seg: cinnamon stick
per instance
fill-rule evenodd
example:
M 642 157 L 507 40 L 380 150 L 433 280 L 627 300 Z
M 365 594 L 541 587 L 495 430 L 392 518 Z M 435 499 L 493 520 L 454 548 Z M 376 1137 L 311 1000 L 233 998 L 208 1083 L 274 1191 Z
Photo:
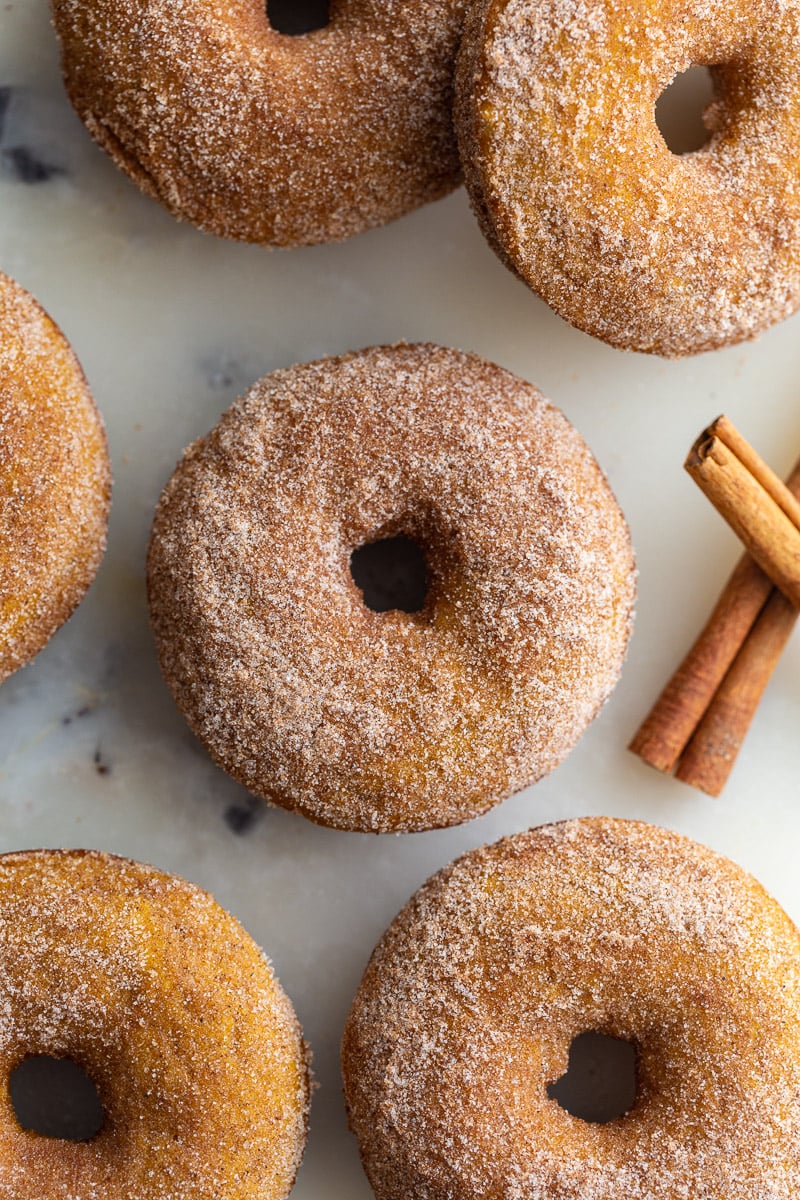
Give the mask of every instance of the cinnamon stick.
M 773 589 L 770 597 L 721 684 L 678 763 L 676 773 L 678 779 L 715 797 L 721 794 L 764 692 L 797 621 L 798 612 L 779 589 Z
M 686 469 L 741 540 L 757 564 L 796 606 L 800 608 L 800 504 L 776 476 L 766 487 L 762 477 L 770 470 L 764 463 L 757 474 L 718 436 L 708 430 L 695 443 L 686 461 Z
M 738 564 L 703 630 L 666 686 L 628 748 L 650 765 L 665 773 L 672 773 L 773 589 L 773 584 L 749 556 L 745 555 Z M 796 467 L 797 487 L 800 492 L 800 462 Z
M 737 457 L 745 468 L 761 485 L 782 509 L 794 524 L 800 527 L 800 496 L 793 489 L 793 480 L 797 470 L 792 474 L 787 482 L 783 483 L 777 475 L 744 438 L 726 415 L 721 415 L 700 436 L 700 440 L 717 437 Z
M 786 601 L 747 553 L 732 574 L 706 626 L 667 685 L 631 743 L 629 748 L 651 766 L 670 774 L 675 768 L 680 779 L 716 796 L 720 793 L 766 686 L 798 616 L 793 606 Z M 792 508 L 800 498 L 800 461 L 796 465 L 784 486 L 724 416 L 707 429 L 697 443 L 717 438 L 739 461 L 784 512 L 800 513 L 800 506 Z

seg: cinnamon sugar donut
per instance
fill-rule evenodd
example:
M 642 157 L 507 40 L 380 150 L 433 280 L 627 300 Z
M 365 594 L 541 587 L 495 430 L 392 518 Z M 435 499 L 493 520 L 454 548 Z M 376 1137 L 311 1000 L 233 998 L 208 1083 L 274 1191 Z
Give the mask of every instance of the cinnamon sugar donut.
M 182 712 L 216 760 L 251 791 L 328 826 L 369 831 L 419 830 L 468 820 L 549 771 L 573 746 L 616 683 L 628 638 L 634 589 L 629 533 L 605 478 L 579 435 L 533 386 L 474 355 L 427 345 L 399 345 L 368 350 L 276 372 L 257 384 L 225 414 L 216 429 L 190 447 L 161 497 L 152 532 L 148 569 L 151 616 L 164 675 Z M 430 586 L 422 610 L 377 612 L 367 608 L 348 568 L 356 547 L 400 534 L 411 537 L 426 555 Z
M 0 275 L 0 681 L 31 659 L 74 611 L 94 577 L 104 552 L 110 490 L 110 470 L 103 426 L 74 353 L 56 325 L 24 289 L 4 275 Z
M 235 3 L 184 0 L 53 0 L 54 19 L 61 40 L 63 70 L 71 101 L 93 136 L 144 192 L 159 200 L 174 214 L 214 234 L 267 245 L 294 246 L 343 239 L 400 216 L 451 191 L 461 179 L 452 116 L 454 63 L 466 0 L 331 0 L 329 25 L 299 38 L 282 35 L 269 26 L 264 0 L 239 0 Z
M 34 851 L 0 856 L 0 1067 L 6 1079 L 26 1057 L 40 1055 L 74 1059 L 94 1081 L 104 1108 L 104 1123 L 95 1138 L 80 1143 L 45 1137 L 19 1127 L 6 1085 L 0 1099 L 0 1196 L 7 1200 L 254 1200 L 283 1200 L 289 1193 L 304 1147 L 308 1098 L 306 1054 L 295 1013 L 262 954 L 240 925 L 199 888 L 147 866 L 95 852 Z
M 800 0 L 663 0 L 657 5 L 600 0 L 479 0 L 471 8 L 458 66 L 457 107 L 460 144 L 468 188 L 481 225 L 500 257 L 564 319 L 615 346 L 669 356 L 692 354 L 752 338 L 794 312 L 800 302 L 800 174 L 796 168 L 800 136 Z M 694 64 L 710 66 L 716 97 L 704 115 L 710 139 L 702 150 L 680 156 L 671 153 L 656 126 L 655 103 L 674 77 Z
M 675 834 L 639 823 L 597 818 L 545 826 L 469 853 L 428 881 L 393 922 L 370 960 L 347 1022 L 343 1044 L 343 1070 L 349 1117 L 377 1200 L 476 1200 L 794 1200 L 800 1191 L 800 933 L 755 880 L 729 861 Z M 632 1042 L 637 1050 L 637 1098 L 627 1115 L 605 1124 L 591 1124 L 571 1115 L 548 1097 L 548 1086 L 566 1072 L 571 1041 L 587 1029 Z

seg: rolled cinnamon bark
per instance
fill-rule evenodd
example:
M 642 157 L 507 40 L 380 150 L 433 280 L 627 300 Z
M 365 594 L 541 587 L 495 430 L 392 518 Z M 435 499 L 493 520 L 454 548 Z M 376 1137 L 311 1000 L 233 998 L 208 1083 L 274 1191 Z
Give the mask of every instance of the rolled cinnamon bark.
M 648 764 L 668 774 L 676 770 L 677 777 L 716 796 L 720 794 L 765 688 L 796 622 L 797 610 L 772 583 L 748 553 L 739 562 L 701 634 L 665 688 L 629 747 Z M 692 462 L 699 448 L 718 451 L 712 469 L 716 483 L 719 468 L 736 460 L 735 479 L 745 476 L 745 494 L 758 496 L 758 504 L 773 516 L 775 508 L 795 529 L 800 517 L 800 461 L 784 485 L 725 417 L 720 417 L 700 436 L 689 458 Z M 737 494 L 736 507 L 741 517 L 741 494 L 727 477 L 724 492 Z
M 773 589 L 768 600 L 719 687 L 677 765 L 676 778 L 715 797 L 721 794 L 764 692 L 796 623 L 798 611 L 779 589 Z
M 629 749 L 650 765 L 665 773 L 672 773 L 685 749 L 773 590 L 773 584 L 748 554 L 738 564 L 702 632 L 666 686 L 630 744 Z M 800 492 L 800 462 L 796 469 L 796 484 Z
M 745 545 L 750 555 L 772 581 L 796 606 L 800 608 L 800 506 L 791 493 L 777 478 L 766 487 L 761 478 L 772 472 L 764 463 L 757 474 L 719 437 L 706 431 L 693 446 L 685 465 L 687 471 Z

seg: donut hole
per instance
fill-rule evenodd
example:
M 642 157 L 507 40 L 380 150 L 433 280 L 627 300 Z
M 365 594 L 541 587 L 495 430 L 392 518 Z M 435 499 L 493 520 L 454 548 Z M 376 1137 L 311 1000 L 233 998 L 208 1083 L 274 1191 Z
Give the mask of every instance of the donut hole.
M 9 1080 L 9 1094 L 17 1121 L 23 1130 L 52 1138 L 78 1142 L 87 1141 L 98 1134 L 104 1122 L 104 1111 L 96 1085 L 79 1064 L 68 1058 L 38 1055 L 25 1059 L 12 1073 Z
M 548 1097 L 573 1116 L 587 1122 L 604 1124 L 626 1115 L 634 1106 L 637 1095 L 637 1053 L 635 1045 L 624 1040 L 589 1030 L 574 1038 L 570 1047 L 567 1073 L 547 1088 Z
M 678 156 L 700 150 L 709 142 L 710 134 L 703 120 L 703 114 L 714 97 L 714 89 L 711 73 L 706 66 L 693 66 L 677 75 L 657 100 L 655 108 L 655 121 L 669 151 Z
M 424 607 L 429 587 L 429 575 L 426 559 L 420 547 L 414 539 L 406 535 L 396 535 L 375 540 L 362 545 L 353 552 L 350 559 L 350 572 L 355 585 L 361 590 L 365 607 L 379 613 L 395 610 L 416 614 Z
M 330 20 L 329 6 L 331 0 L 267 0 L 266 11 L 268 21 L 273 30 L 286 36 L 299 36 L 326 27 Z

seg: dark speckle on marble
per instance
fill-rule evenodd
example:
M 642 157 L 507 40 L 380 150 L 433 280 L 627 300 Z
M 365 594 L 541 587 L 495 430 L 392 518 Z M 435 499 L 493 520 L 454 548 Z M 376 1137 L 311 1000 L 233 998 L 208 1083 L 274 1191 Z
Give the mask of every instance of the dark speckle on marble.
M 264 805 L 254 797 L 249 801 L 244 803 L 230 804 L 224 813 L 224 819 L 230 830 L 237 835 L 245 835 L 253 828 L 260 818 L 264 810 Z
M 47 162 L 38 156 L 36 152 L 23 144 L 2 149 L 2 161 L 7 173 L 19 182 L 32 185 L 47 182 L 65 173 L 62 167 Z
M 94 765 L 97 775 L 106 776 L 111 773 L 111 765 L 105 758 L 99 746 L 95 751 L 93 758 Z
M 7 86 L 0 86 L 0 143 L 2 140 L 5 126 L 5 122 L 9 107 L 12 95 L 12 89 Z
M 70 726 L 74 720 L 78 720 L 87 717 L 94 711 L 92 705 L 84 705 L 73 713 L 65 715 L 62 719 L 62 726 Z
M 263 365 L 252 361 L 250 356 L 244 356 L 245 361 L 225 350 L 216 350 L 208 353 L 199 361 L 198 365 L 207 386 L 210 391 L 224 398 L 238 394 L 264 373 Z
M 225 390 L 233 385 L 238 380 L 238 372 L 234 363 L 226 363 L 223 361 L 217 365 L 210 367 L 207 377 L 210 388 L 215 391 L 221 390 Z
M 211 392 L 227 392 L 232 388 L 239 385 L 245 377 L 245 373 L 241 364 L 228 353 L 224 352 L 207 354 L 199 364 Z

